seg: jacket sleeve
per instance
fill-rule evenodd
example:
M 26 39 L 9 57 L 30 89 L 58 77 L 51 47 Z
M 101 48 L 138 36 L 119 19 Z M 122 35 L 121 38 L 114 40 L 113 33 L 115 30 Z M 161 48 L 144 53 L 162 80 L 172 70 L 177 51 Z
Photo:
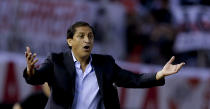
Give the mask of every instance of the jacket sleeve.
M 23 73 L 23 76 L 28 84 L 36 85 L 40 85 L 44 83 L 45 82 L 49 82 L 50 78 L 50 75 L 53 71 L 53 65 L 52 61 L 51 56 L 48 56 L 45 60 L 40 66 L 37 70 L 35 67 L 35 71 L 34 75 L 33 75 L 29 77 L 27 74 L 27 70 L 26 67 Z
M 121 68 L 117 65 L 112 57 L 110 58 L 112 58 L 113 66 L 115 77 L 114 81 L 115 83 L 118 87 L 133 88 L 148 88 L 156 86 L 160 86 L 165 84 L 165 80 L 164 78 L 160 80 L 156 80 L 156 73 L 143 73 L 137 74 Z

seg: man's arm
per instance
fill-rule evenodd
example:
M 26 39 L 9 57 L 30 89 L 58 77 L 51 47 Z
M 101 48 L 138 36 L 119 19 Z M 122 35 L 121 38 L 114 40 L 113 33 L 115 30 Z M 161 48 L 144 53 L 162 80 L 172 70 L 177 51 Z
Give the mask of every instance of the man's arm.
M 115 76 L 115 81 L 116 85 L 120 87 L 133 88 L 148 88 L 156 86 L 160 86 L 165 84 L 165 80 L 164 77 L 170 75 L 177 73 L 181 68 L 184 64 L 184 63 L 179 64 L 175 65 L 170 64 L 174 61 L 175 57 L 172 57 L 163 68 L 162 70 L 156 73 L 144 73 L 136 74 L 126 70 L 122 69 L 114 62 L 114 71 L 116 75 Z M 112 59 L 113 61 L 115 60 L 113 59 Z
M 114 67 L 113 66 L 114 72 L 113 70 L 114 74 L 114 79 L 113 79 L 115 84 L 119 87 L 132 88 L 148 88 L 156 86 L 160 86 L 165 84 L 165 79 L 163 78 L 159 80 L 156 79 L 156 73 L 142 73 L 138 74 L 127 70 L 123 69 L 116 64 L 113 58 L 111 58 L 111 59 L 113 63 L 112 63 Z

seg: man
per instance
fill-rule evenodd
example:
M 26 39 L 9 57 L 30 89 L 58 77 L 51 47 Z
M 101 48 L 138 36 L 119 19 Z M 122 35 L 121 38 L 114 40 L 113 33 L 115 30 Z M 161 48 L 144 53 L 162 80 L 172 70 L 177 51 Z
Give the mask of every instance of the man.
M 156 73 L 135 74 L 129 71 L 122 69 L 117 65 L 112 57 L 107 55 L 91 54 L 91 51 L 93 47 L 94 39 L 94 35 L 92 27 L 88 23 L 84 22 L 77 22 L 68 29 L 67 34 L 67 42 L 71 50 L 66 52 L 55 54 L 51 54 L 44 62 L 39 69 L 35 69 L 34 66 L 38 59 L 34 60 L 37 54 L 32 54 L 29 47 L 26 47 L 26 51 L 25 54 L 27 63 L 27 67 L 24 72 L 24 76 L 27 82 L 27 83 L 35 85 L 42 84 L 47 81 L 51 90 L 51 94 L 49 98 L 48 102 L 45 108 L 48 109 L 120 109 L 120 106 L 116 86 L 120 87 L 133 88 L 147 88 L 155 86 L 164 85 L 164 77 L 178 72 L 185 63 L 181 63 L 176 65 L 171 65 L 175 58 L 176 57 L 172 57 L 162 70 Z

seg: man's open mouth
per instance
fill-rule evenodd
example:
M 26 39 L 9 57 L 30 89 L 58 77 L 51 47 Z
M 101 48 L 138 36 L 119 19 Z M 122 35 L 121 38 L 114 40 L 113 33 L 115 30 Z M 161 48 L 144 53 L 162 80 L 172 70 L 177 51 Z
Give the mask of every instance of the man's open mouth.
M 90 48 L 90 46 L 84 46 L 84 49 L 89 50 Z

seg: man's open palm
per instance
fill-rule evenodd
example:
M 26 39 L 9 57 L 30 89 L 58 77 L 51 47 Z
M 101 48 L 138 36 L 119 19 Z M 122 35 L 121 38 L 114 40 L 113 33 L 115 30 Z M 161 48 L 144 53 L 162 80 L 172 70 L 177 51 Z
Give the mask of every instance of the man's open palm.
M 174 55 L 165 65 L 162 70 L 158 72 L 156 77 L 157 79 L 158 80 L 166 76 L 171 75 L 176 73 L 181 69 L 184 64 L 185 66 L 185 63 L 183 62 L 179 64 L 174 65 L 172 64 L 175 59 Z
M 165 76 L 166 76 L 177 73 L 182 67 L 185 63 L 183 62 L 179 64 L 173 65 L 172 64 L 175 59 L 174 55 L 166 64 L 163 68 L 162 71 L 164 75 Z
M 35 59 L 36 55 L 36 53 L 33 54 L 33 56 L 30 49 L 27 45 L 25 54 L 27 65 L 27 74 L 29 75 L 33 75 L 34 71 L 34 67 L 37 62 L 38 62 L 38 59 Z

